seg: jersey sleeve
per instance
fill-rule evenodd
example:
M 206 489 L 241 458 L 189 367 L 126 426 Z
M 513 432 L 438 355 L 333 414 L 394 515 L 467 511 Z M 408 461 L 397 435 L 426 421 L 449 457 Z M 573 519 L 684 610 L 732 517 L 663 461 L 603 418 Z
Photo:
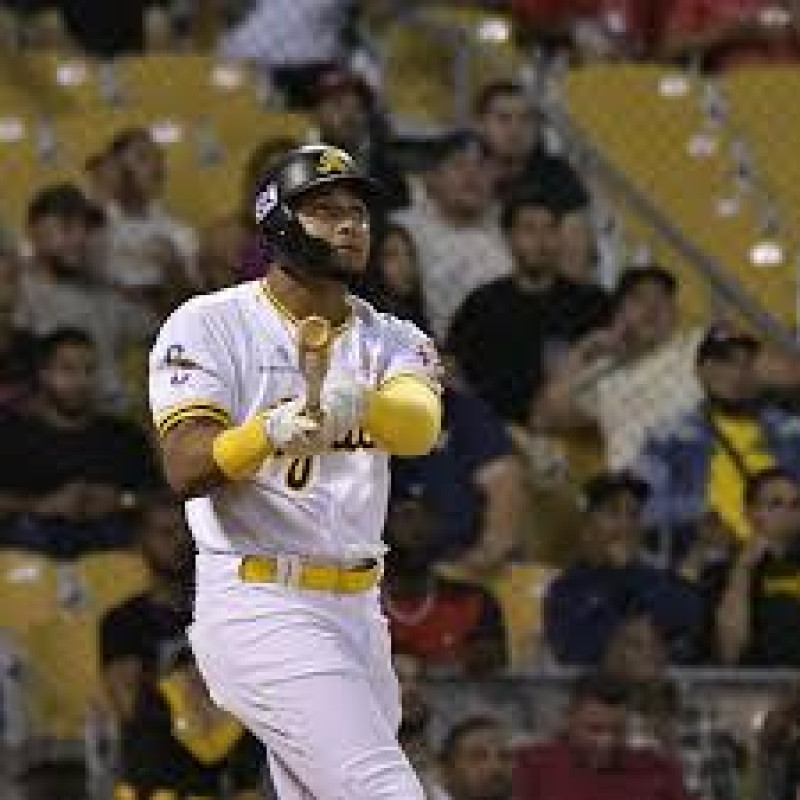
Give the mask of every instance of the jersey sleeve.
M 235 381 L 230 352 L 221 333 L 208 311 L 195 302 L 190 301 L 174 311 L 164 324 L 151 351 L 149 363 L 149 392 L 151 409 L 156 430 L 162 435 L 189 418 L 205 418 L 218 421 L 226 425 L 232 421 L 234 414 Z
M 432 340 L 411 322 L 389 317 L 385 332 L 385 346 L 383 366 L 380 376 L 380 384 L 384 385 L 394 378 L 403 375 L 410 375 L 423 379 L 433 387 L 437 392 L 441 393 L 440 381 L 443 370 L 437 350 Z

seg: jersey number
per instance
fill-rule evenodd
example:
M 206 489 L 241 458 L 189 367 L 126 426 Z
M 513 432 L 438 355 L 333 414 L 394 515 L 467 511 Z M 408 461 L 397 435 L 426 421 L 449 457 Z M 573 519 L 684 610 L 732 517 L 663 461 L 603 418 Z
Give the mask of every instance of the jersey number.
M 311 475 L 313 464 L 313 456 L 305 456 L 307 457 L 295 458 L 290 463 L 287 472 L 286 481 L 289 488 L 293 490 L 298 491 L 306 487 L 309 481 Z

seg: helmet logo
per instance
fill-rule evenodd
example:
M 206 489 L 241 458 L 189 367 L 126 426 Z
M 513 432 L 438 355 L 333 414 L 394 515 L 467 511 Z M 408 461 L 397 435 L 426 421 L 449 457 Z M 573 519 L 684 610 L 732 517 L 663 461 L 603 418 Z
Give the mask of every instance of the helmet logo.
M 278 205 L 278 188 L 274 183 L 270 183 L 258 194 L 255 204 L 255 218 L 257 223 L 263 222 Z
M 346 171 L 348 165 L 345 156 L 341 151 L 332 148 L 323 151 L 319 158 L 317 166 L 317 173 L 321 175 L 327 175 L 333 173 L 340 173 Z

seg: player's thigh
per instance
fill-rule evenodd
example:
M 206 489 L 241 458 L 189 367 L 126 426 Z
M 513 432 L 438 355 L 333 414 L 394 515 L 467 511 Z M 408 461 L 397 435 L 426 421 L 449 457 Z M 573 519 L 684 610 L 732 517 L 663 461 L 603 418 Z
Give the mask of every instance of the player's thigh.
M 287 771 L 317 800 L 423 800 L 423 791 L 413 770 L 398 744 L 394 733 L 367 677 L 360 673 L 341 672 L 293 678 L 268 687 L 254 686 L 235 703 L 239 708 L 231 709 L 266 745 Z

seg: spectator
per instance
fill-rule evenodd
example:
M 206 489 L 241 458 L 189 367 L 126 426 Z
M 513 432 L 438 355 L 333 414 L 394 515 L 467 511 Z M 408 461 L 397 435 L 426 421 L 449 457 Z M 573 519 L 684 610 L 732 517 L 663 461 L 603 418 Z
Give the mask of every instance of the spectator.
M 585 521 L 579 533 L 580 554 L 576 563 L 565 570 L 551 585 L 545 599 L 544 622 L 548 643 L 557 662 L 568 664 L 596 665 L 619 626 L 632 614 L 646 615 L 664 638 L 670 663 L 690 663 L 701 657 L 702 637 L 708 627 L 704 598 L 698 589 L 669 573 L 646 564 L 641 557 L 643 531 L 642 516 L 649 489 L 642 481 L 627 473 L 599 475 L 587 483 L 584 493 L 586 506 Z
M 19 256 L 10 244 L 0 242 L 0 409 L 18 409 L 32 396 L 34 377 L 35 338 L 31 333 L 18 325 L 17 319 L 20 303 L 20 286 L 22 266 Z
M 599 288 L 577 284 L 559 275 L 560 239 L 560 208 L 549 193 L 530 187 L 512 198 L 503 209 L 501 224 L 514 260 L 514 272 L 475 289 L 458 309 L 449 332 L 448 345 L 470 385 L 506 423 L 525 427 L 530 415 L 533 401 L 544 381 L 548 358 L 585 334 L 602 320 L 608 305 L 604 292 Z
M 386 557 L 386 576 L 384 582 L 384 607 L 388 617 L 395 650 L 418 656 L 426 668 L 457 675 L 483 676 L 497 671 L 507 664 L 507 649 L 505 629 L 499 605 L 487 592 L 479 587 L 446 579 L 436 574 L 432 558 L 437 531 L 437 518 L 425 498 L 409 493 L 401 494 L 396 490 L 389 509 L 385 537 L 390 549 Z
M 720 658 L 727 664 L 739 663 L 767 667 L 800 667 L 800 601 L 797 590 L 800 580 L 800 487 L 796 476 L 781 467 L 773 467 L 757 473 L 749 479 L 745 494 L 745 508 L 752 526 L 751 537 L 730 567 L 725 588 L 717 610 L 717 636 Z
M 393 465 L 393 478 L 396 484 L 407 492 L 421 491 L 437 515 L 437 534 L 432 553 L 434 558 L 456 563 L 473 577 L 486 577 L 503 567 L 517 549 L 524 505 L 523 473 L 510 439 L 501 425 L 482 401 L 467 390 L 455 376 L 445 376 L 442 432 L 438 446 L 428 456 L 412 459 L 397 459 Z
M 215 707 L 187 647 L 176 656 L 174 665 L 155 687 L 144 687 L 133 714 L 123 728 L 120 746 L 121 775 L 114 797 L 127 798 L 152 798 L 165 797 L 187 800 L 198 797 L 229 797 L 233 800 L 265 800 L 263 768 L 265 754 L 259 743 L 229 714 Z
M 566 276 L 578 282 L 590 281 L 591 265 L 594 259 L 594 236 L 588 215 L 589 195 L 581 179 L 566 159 L 550 153 L 545 144 L 544 123 L 520 84 L 508 81 L 497 81 L 486 85 L 479 94 L 474 109 L 476 126 L 485 140 L 496 177 L 496 191 L 502 202 L 507 202 L 521 191 L 531 190 L 549 198 L 548 206 L 557 216 L 562 240 L 557 267 Z
M 415 199 L 410 209 L 397 212 L 395 220 L 412 233 L 419 254 L 420 275 L 426 314 L 434 336 L 441 340 L 445 337 L 454 314 L 465 298 L 476 288 L 511 272 L 511 262 L 492 212 L 492 172 L 483 140 L 472 132 L 459 131 L 447 135 L 431 146 L 431 165 L 424 175 L 424 193 Z
M 571 694 L 564 733 L 556 740 L 526 747 L 519 751 L 514 772 L 514 800 L 615 800 L 626 797 L 642 800 L 687 800 L 679 767 L 671 761 L 652 751 L 633 749 L 626 745 L 627 711 L 625 686 L 611 677 L 601 674 L 589 674 L 578 679 Z
M 167 0 L 122 0 L 111 6 L 101 0 L 49 0 L 48 5 L 59 10 L 66 29 L 82 50 L 93 56 L 109 58 L 143 51 L 147 47 L 149 33 L 168 27 Z
M 119 164 L 110 149 L 107 148 L 88 157 L 84 166 L 84 191 L 88 200 L 101 208 L 105 208 L 114 201 L 120 190 L 119 182 L 120 178 Z
M 800 58 L 800 40 L 797 29 L 800 18 L 800 10 L 792 0 L 673 0 L 666 17 L 663 47 L 664 55 L 671 58 L 696 58 L 709 70 L 721 70 L 738 65 L 765 63 L 797 63 Z
M 694 408 L 703 396 L 695 374 L 695 353 L 703 332 L 693 329 L 678 331 L 677 281 L 669 272 L 658 266 L 631 269 L 624 273 L 615 292 L 610 319 L 606 326 L 590 333 L 576 344 L 557 367 L 534 407 L 531 423 L 533 430 L 545 433 L 599 427 L 605 444 L 606 464 L 612 470 L 628 469 L 634 464 L 650 432 L 661 430 L 687 410 Z
M 143 128 L 130 128 L 119 133 L 108 148 L 118 170 L 117 193 L 108 208 L 109 219 L 108 246 L 105 277 L 111 285 L 151 302 L 163 312 L 169 311 L 177 301 L 184 297 L 189 288 L 199 288 L 197 265 L 198 240 L 194 230 L 171 216 L 160 204 L 167 176 L 164 155 L 148 130 Z
M 365 285 L 362 290 L 369 301 L 379 308 L 403 319 L 409 319 L 425 331 L 429 328 L 425 316 L 419 270 L 419 260 L 413 237 L 407 229 L 400 225 L 390 223 L 384 229 L 377 244 Z
M 96 283 L 89 263 L 90 232 L 97 221 L 97 211 L 73 185 L 63 184 L 46 188 L 34 197 L 28 209 L 28 229 L 33 256 L 23 269 L 20 287 L 21 297 L 21 324 L 38 335 L 46 335 L 61 327 L 79 328 L 91 336 L 97 349 L 101 401 L 107 408 L 119 410 L 127 405 L 121 367 L 122 361 L 131 346 L 149 340 L 155 330 L 157 320 L 139 305 L 124 300 L 113 291 Z
M 100 652 L 107 693 L 117 718 L 124 722 L 132 718 L 141 688 L 145 684 L 153 688 L 186 641 L 185 631 L 191 621 L 193 548 L 180 505 L 167 493 L 147 496 L 141 506 L 137 527 L 137 543 L 150 576 L 148 590 L 107 611 L 100 623 Z
M 351 20 L 357 9 L 357 4 L 351 0 L 257 0 L 243 19 L 222 37 L 219 48 L 223 57 L 251 61 L 269 71 L 275 83 L 287 96 L 290 105 L 304 105 L 310 100 L 308 87 L 313 87 L 320 74 L 331 65 L 345 61 L 347 48 L 346 39 Z
M 800 478 L 800 432 L 796 419 L 763 398 L 762 378 L 757 365 L 761 346 L 754 337 L 719 326 L 711 326 L 697 351 L 697 372 L 705 397 L 702 405 L 683 414 L 659 431 L 652 431 L 644 448 L 638 469 L 655 488 L 648 514 L 653 522 L 685 540 L 691 538 L 693 525 L 705 512 L 712 511 L 742 540 L 750 536 L 743 506 L 744 489 L 748 476 L 775 464 L 781 464 Z
M 755 757 L 756 766 L 755 783 L 757 790 L 754 794 L 755 800 L 796 800 L 800 791 L 800 717 L 800 688 L 796 684 L 777 696 L 774 703 L 767 713 L 758 739 Z
M 4 444 L 4 464 L 0 479 L 0 505 L 5 521 L 1 534 L 6 546 L 40 550 L 53 556 L 67 558 L 87 551 L 129 545 L 131 533 L 125 519 L 137 502 L 137 493 L 157 483 L 157 466 L 144 434 L 132 423 L 100 413 L 93 398 L 96 375 L 96 348 L 84 332 L 64 328 L 43 339 L 36 372 L 36 392 L 24 414 L 0 417 L 0 439 Z
M 499 720 L 485 716 L 470 716 L 455 725 L 446 736 L 440 752 L 445 787 L 450 800 L 512 800 L 512 759 L 509 733 Z
M 738 754 L 728 735 L 720 727 L 705 705 L 682 693 L 666 674 L 667 661 L 664 643 L 655 627 L 646 616 L 634 615 L 625 620 L 617 629 L 603 657 L 602 672 L 625 684 L 630 714 L 628 740 L 632 747 L 648 746 L 681 763 L 687 793 L 698 800 L 736 800 L 739 796 Z
M 381 115 L 376 98 L 371 88 L 364 79 L 354 72 L 341 68 L 333 68 L 322 72 L 317 83 L 313 112 L 318 130 L 317 134 L 320 141 L 340 147 L 352 155 L 360 163 L 363 171 L 381 183 L 385 209 L 393 209 L 408 206 L 409 194 L 404 176 L 389 154 L 389 134 L 388 125 Z
M 431 709 L 423 683 L 424 679 L 424 668 L 420 659 L 410 654 L 399 652 L 394 655 L 393 662 L 401 693 L 401 717 L 398 738 L 405 754 L 414 768 L 423 786 L 427 800 L 442 800 L 440 787 L 441 775 L 429 733 Z

